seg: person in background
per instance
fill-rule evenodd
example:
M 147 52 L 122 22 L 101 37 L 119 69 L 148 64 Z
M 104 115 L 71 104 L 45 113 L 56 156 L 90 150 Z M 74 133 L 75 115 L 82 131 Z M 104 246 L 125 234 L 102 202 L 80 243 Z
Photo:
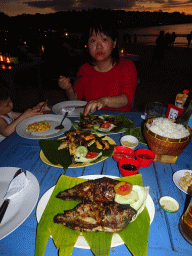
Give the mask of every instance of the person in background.
M 155 61 L 157 61 L 159 67 L 160 67 L 163 60 L 164 60 L 164 56 L 165 50 L 168 46 L 167 44 L 167 40 L 164 34 L 164 31 L 160 31 L 160 33 L 156 40 L 156 46 L 153 54 L 152 59 L 151 65 L 154 65 Z
M 187 35 L 188 46 L 187 44 L 188 48 L 189 47 L 191 42 L 192 36 L 192 31 L 191 33 Z
M 175 32 L 174 31 L 171 35 L 170 39 L 171 45 L 172 46 L 173 46 L 175 42 L 176 36 Z
M 88 102 L 84 110 L 84 114 L 85 116 L 97 109 L 99 110 L 103 108 L 110 110 L 132 111 L 132 107 L 131 107 L 137 84 L 137 75 L 136 68 L 133 62 L 127 59 L 119 58 L 119 52 L 117 43 L 118 35 L 116 28 L 112 25 L 112 20 L 106 20 L 106 16 L 102 18 L 101 13 L 96 13 L 96 18 L 94 15 L 90 15 L 93 19 L 87 23 L 91 24 L 88 29 L 87 37 L 89 56 L 88 61 L 80 67 L 77 76 L 81 77 L 75 81 L 73 87 L 69 78 L 62 76 L 61 75 L 58 81 L 59 86 L 66 91 L 69 100 L 84 100 Z
M 23 113 L 14 112 L 12 111 L 13 107 L 13 104 L 10 97 L 10 93 L 7 87 L 0 85 L 0 142 L 10 135 L 15 131 L 17 125 L 23 120 L 36 115 L 40 115 L 43 114 L 43 110 L 47 107 L 45 105 L 40 112 L 40 109 L 43 106 L 44 102 L 42 102 L 30 109 L 28 109 L 22 114 Z

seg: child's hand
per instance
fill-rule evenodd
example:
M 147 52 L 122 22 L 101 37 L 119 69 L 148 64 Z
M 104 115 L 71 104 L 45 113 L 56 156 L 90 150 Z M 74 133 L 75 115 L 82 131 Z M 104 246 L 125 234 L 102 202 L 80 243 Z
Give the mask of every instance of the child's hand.
M 28 109 L 19 117 L 23 120 L 26 119 L 30 117 L 32 117 L 38 115 L 42 115 L 43 113 L 44 112 L 39 112 L 40 108 L 34 108 L 32 109 Z
M 65 90 L 67 90 L 71 88 L 72 88 L 72 86 L 70 82 L 70 79 L 66 77 L 62 76 L 61 75 L 58 81 L 59 87 Z
M 41 110 L 42 113 L 44 110 L 50 110 L 47 106 L 47 104 L 48 100 L 44 101 L 46 102 L 41 102 L 32 108 L 32 109 L 36 109 Z

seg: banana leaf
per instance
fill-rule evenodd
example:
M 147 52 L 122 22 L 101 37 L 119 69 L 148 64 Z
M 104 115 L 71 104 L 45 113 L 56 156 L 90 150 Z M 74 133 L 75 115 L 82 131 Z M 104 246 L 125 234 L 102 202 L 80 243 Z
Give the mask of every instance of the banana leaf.
M 46 207 L 38 225 L 37 230 L 36 241 L 35 256 L 43 256 L 45 251 L 47 242 L 51 235 L 55 245 L 59 251 L 59 256 L 70 256 L 72 253 L 75 244 L 80 234 L 80 232 L 72 230 L 59 224 L 53 222 L 54 216 L 66 210 L 74 208 L 79 202 L 71 201 L 64 201 L 60 199 L 56 198 L 56 196 L 59 192 L 72 187 L 87 180 L 84 179 L 70 177 L 63 175 L 61 175 L 55 187 Z M 136 220 L 130 223 L 122 230 L 118 233 L 129 250 L 133 256 L 146 256 L 147 254 L 148 237 L 150 224 L 150 219 L 146 206 L 142 213 L 138 216 Z M 86 233 L 83 232 L 82 234 L 86 240 L 95 256 L 108 256 L 110 253 L 111 241 L 113 234 L 101 232 L 95 233 L 90 232 Z M 118 180 L 123 181 L 128 181 L 135 185 L 143 186 L 141 173 L 133 176 L 118 178 Z
M 146 141 L 143 135 L 141 127 L 137 127 L 135 128 L 127 128 L 126 133 L 125 131 L 125 135 L 131 135 L 135 137 L 139 140 L 140 143 L 147 145 Z
M 63 142 L 60 140 L 52 140 L 42 139 L 44 140 L 40 140 L 40 146 L 42 151 L 45 156 L 49 161 L 51 163 L 54 165 L 59 165 L 63 167 L 65 171 L 67 171 L 69 166 L 72 164 L 72 160 L 68 149 L 66 148 L 59 150 L 58 149 L 59 145 Z M 102 151 L 102 156 L 91 162 L 93 164 L 99 162 L 104 157 L 111 157 L 113 153 L 115 145 L 110 145 L 110 148 L 105 150 L 97 149 L 94 142 L 89 148 L 89 151 L 98 153 Z M 78 163 L 78 166 L 82 166 L 85 164 Z M 99 139 L 101 138 L 96 135 L 95 136 Z
M 101 115 L 104 119 L 108 117 L 111 117 L 115 119 L 116 120 L 121 120 L 123 124 L 123 127 L 114 127 L 116 128 L 111 131 L 107 132 L 102 132 L 96 129 L 91 129 L 90 131 L 93 133 L 103 134 L 120 133 L 125 132 L 127 128 L 132 128 L 134 127 L 133 122 L 126 117 L 127 116 L 121 115 Z M 72 124 L 75 129 L 81 129 L 78 124 L 79 123 L 74 122 Z M 80 122 L 86 122 L 83 117 L 83 116 L 82 112 L 79 119 Z M 90 119 L 92 119 L 96 117 L 96 115 L 90 115 Z

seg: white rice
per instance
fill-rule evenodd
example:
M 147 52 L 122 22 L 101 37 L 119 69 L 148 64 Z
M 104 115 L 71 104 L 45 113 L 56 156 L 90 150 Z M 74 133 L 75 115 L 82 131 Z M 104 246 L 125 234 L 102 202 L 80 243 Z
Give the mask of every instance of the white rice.
M 190 135 L 189 131 L 181 124 L 176 124 L 167 118 L 160 117 L 153 120 L 151 124 L 148 123 L 146 124 L 147 128 L 156 134 L 160 135 L 161 136 L 170 138 L 174 139 L 178 139 L 186 137 Z

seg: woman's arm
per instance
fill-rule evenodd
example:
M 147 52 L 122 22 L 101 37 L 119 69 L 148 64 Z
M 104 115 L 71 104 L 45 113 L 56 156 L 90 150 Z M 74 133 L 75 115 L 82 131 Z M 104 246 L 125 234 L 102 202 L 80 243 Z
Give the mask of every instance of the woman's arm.
M 121 108 L 127 105 L 127 96 L 124 94 L 123 94 L 116 96 L 112 96 L 102 97 L 98 99 L 90 101 L 86 106 L 84 112 L 84 114 L 85 116 L 92 112 L 93 112 L 97 109 L 99 110 L 104 107 L 115 108 Z
M 58 81 L 59 87 L 66 91 L 67 95 L 70 101 L 71 100 L 77 100 L 77 95 L 73 89 L 71 83 L 70 84 L 70 79 L 62 76 L 61 75 Z

